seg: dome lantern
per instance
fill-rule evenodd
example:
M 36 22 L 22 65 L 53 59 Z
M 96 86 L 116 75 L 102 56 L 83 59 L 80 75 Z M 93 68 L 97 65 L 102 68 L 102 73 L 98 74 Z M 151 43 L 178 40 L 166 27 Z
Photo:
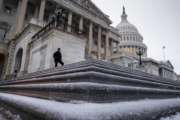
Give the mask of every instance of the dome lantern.
M 128 17 L 125 10 L 125 7 L 123 5 L 123 12 L 121 16 L 121 20 L 123 21 L 127 21 L 127 17 Z

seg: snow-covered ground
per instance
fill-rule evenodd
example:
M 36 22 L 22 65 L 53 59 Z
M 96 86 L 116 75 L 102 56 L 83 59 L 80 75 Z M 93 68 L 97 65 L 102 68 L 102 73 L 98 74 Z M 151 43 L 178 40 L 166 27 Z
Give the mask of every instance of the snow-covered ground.
M 175 115 L 164 118 L 159 119 L 161 120 L 180 120 L 180 113 L 178 113 Z
M 0 120 L 22 120 L 20 116 L 21 115 L 14 114 L 9 110 L 7 108 L 1 107 L 1 103 L 0 105 Z
M 33 112 L 34 114 L 38 116 L 45 117 L 46 119 L 67 120 L 117 120 L 121 119 L 126 120 L 130 120 L 134 119 L 141 120 L 152 118 L 156 118 L 160 113 L 164 112 L 164 110 L 168 111 L 174 109 L 175 107 L 179 107 L 180 109 L 180 99 L 176 99 L 156 100 L 145 100 L 129 102 L 106 103 L 103 104 L 93 103 L 77 102 L 73 101 L 73 103 L 66 103 L 49 100 L 46 100 L 28 97 L 16 95 L 1 93 L 0 94 L 0 102 L 2 101 L 16 106 L 24 110 Z
M 4 118 L 4 117 L 0 112 L 0 120 L 6 120 L 6 118 Z

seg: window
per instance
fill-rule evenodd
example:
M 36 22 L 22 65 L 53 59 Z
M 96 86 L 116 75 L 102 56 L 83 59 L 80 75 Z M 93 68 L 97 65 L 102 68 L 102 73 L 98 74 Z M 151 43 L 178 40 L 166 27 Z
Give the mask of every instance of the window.
M 12 14 L 15 13 L 16 9 L 17 11 L 18 4 L 18 0 L 3 0 L 3 4 L 4 6 L 3 9 L 4 7 L 4 12 L 8 14 Z

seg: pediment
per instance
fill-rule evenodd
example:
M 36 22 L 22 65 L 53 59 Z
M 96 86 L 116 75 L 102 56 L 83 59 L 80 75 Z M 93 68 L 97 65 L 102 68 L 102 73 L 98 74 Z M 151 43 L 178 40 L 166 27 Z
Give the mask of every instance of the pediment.
M 171 62 L 168 60 L 167 63 L 168 66 L 172 68 L 174 68 Z

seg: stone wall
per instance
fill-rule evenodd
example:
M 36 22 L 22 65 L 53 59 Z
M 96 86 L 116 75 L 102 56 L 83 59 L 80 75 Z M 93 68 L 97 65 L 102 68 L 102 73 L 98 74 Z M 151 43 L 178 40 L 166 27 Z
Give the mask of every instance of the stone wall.
M 12 64 L 13 65 L 9 66 L 11 70 L 11 74 L 13 74 L 15 69 L 16 68 L 14 68 L 17 61 L 16 60 L 16 56 L 19 49 L 22 49 L 23 51 L 22 59 L 21 64 L 20 72 L 24 72 L 26 66 L 25 66 L 27 51 L 27 47 L 30 41 L 31 41 L 31 37 L 36 33 L 38 29 L 34 26 L 32 25 L 30 25 L 24 32 L 23 36 L 22 34 L 17 40 L 16 38 L 16 45 L 14 51 L 14 55 L 11 57 L 13 57 L 12 60 Z
M 159 66 L 154 64 L 150 62 L 146 63 L 145 63 L 144 67 L 145 65 L 145 71 L 148 73 L 159 76 Z
M 65 33 L 61 31 L 55 30 L 50 30 L 49 33 L 41 38 L 33 42 L 31 47 L 30 54 L 30 59 L 29 63 L 28 70 L 29 73 L 34 72 L 41 70 L 50 68 L 54 67 L 53 53 L 58 49 L 56 48 L 61 48 L 63 62 L 66 64 L 69 64 L 77 62 L 82 61 L 85 59 L 85 44 L 86 40 L 82 38 L 75 36 L 71 34 Z

